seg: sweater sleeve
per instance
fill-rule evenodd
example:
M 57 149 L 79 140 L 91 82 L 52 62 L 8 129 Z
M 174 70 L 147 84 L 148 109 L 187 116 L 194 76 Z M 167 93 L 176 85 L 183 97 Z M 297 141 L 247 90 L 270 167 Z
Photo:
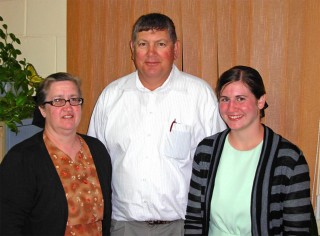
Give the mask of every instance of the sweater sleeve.
M 206 138 L 200 142 L 197 148 L 193 163 L 192 175 L 191 177 L 186 214 L 185 227 L 185 235 L 203 235 L 206 231 L 206 224 L 208 220 L 206 216 L 206 195 L 208 187 L 207 184 L 208 183 L 209 169 L 211 163 L 212 147 L 213 142 L 211 138 Z
M 206 235 L 208 232 L 210 206 L 209 206 L 211 199 L 213 189 L 213 185 L 218 163 L 220 158 L 224 140 L 229 130 L 213 135 L 202 140 L 197 147 L 194 159 L 189 191 L 187 208 L 186 212 L 185 229 L 185 235 Z M 222 142 L 218 142 L 219 139 Z
M 188 201 L 186 213 L 185 226 L 185 235 L 202 235 L 203 225 L 202 220 L 203 222 L 203 210 L 201 206 L 205 204 L 203 201 L 204 197 L 201 192 L 202 186 L 201 168 L 200 163 L 201 158 L 201 154 L 197 154 L 194 158 L 192 173 L 189 192 L 188 197 Z
M 10 234 L 17 235 L 21 235 L 26 222 L 32 209 L 34 202 L 34 194 L 36 190 L 36 181 L 30 166 L 25 161 L 23 157 L 24 153 L 16 149 L 15 149 L 8 152 L 0 166 L 0 235 L 5 235 Z
M 286 196 L 283 203 L 283 217 L 284 233 L 291 235 L 295 235 L 303 233 L 309 233 L 311 225 L 311 212 L 312 206 L 310 200 L 310 184 L 309 169 L 304 157 L 301 152 L 297 161 L 293 168 L 290 172 L 289 179 L 289 183 L 286 187 Z

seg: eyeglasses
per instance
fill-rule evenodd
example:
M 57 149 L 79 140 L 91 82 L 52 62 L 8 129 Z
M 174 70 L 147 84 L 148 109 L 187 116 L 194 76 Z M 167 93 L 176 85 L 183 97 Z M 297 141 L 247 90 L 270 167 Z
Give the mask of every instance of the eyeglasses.
M 49 104 L 56 107 L 60 107 L 65 106 L 66 102 L 67 103 L 68 101 L 71 106 L 75 106 L 82 105 L 84 100 L 83 98 L 71 98 L 68 100 L 61 98 L 56 98 L 51 101 L 47 101 L 43 103 L 43 105 L 48 104 Z

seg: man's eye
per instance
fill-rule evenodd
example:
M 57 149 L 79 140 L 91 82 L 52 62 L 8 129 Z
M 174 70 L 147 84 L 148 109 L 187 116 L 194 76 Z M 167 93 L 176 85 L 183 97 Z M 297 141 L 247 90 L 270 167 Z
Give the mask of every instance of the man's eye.
M 64 99 L 58 98 L 53 99 L 54 102 L 59 102 L 63 100 Z
M 230 99 L 226 98 L 223 97 L 218 100 L 221 102 L 225 102 L 230 101 L 228 100 Z
M 145 47 L 146 45 L 146 43 L 144 42 L 139 42 L 138 45 L 140 47 Z
M 158 45 L 160 47 L 165 47 L 166 45 L 167 44 L 163 42 L 159 42 Z

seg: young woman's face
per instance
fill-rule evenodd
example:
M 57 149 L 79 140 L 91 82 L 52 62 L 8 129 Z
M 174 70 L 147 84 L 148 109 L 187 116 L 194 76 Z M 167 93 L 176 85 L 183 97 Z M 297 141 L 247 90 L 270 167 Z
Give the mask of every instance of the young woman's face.
M 45 104 L 43 108 L 39 107 L 42 114 L 46 119 L 45 128 L 48 129 L 53 130 L 57 132 L 61 131 L 64 132 L 68 131 L 75 132 L 80 122 L 81 118 L 81 105 L 75 106 L 71 106 L 68 101 L 64 106 L 58 107 L 53 106 L 49 104 Z M 54 99 L 61 98 L 67 100 L 71 98 L 79 98 L 78 90 L 76 84 L 70 81 L 57 81 L 59 82 L 54 82 L 50 85 L 48 93 L 46 97 L 46 101 L 51 101 Z
M 265 94 L 258 100 L 254 95 L 244 83 L 240 81 L 236 81 L 226 85 L 222 90 L 220 94 L 219 103 L 219 108 L 221 116 L 227 124 L 231 130 L 243 130 L 252 128 L 259 124 L 260 124 L 260 109 L 264 108 L 265 100 Z

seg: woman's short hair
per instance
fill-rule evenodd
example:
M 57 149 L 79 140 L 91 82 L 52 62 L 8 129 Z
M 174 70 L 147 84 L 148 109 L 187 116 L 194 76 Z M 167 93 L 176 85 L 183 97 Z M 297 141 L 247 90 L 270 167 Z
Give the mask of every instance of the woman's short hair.
M 68 73 L 64 72 L 59 72 L 50 75 L 43 80 L 45 81 L 42 81 L 37 90 L 36 98 L 36 102 L 38 106 L 41 106 L 46 100 L 47 95 L 49 90 L 52 83 L 60 81 L 69 81 L 73 82 L 76 86 L 78 90 L 78 93 L 81 98 L 82 94 L 80 87 L 81 85 L 81 81 L 76 77 Z

